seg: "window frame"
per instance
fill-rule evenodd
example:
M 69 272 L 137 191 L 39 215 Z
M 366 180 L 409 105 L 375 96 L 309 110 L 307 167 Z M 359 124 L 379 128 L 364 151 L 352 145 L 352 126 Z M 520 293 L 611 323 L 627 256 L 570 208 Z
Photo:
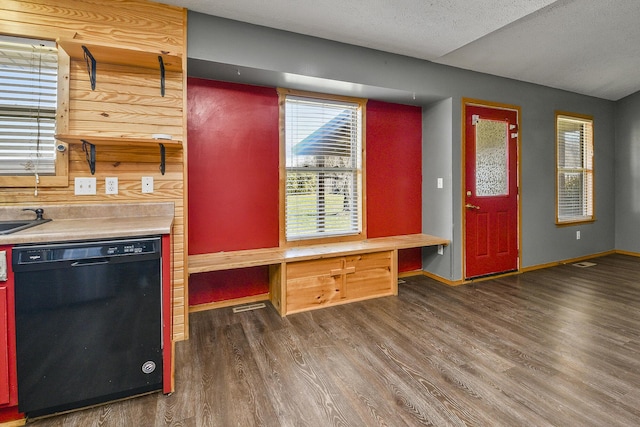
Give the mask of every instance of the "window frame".
M 35 188 L 60 187 L 68 187 L 69 183 L 69 149 L 68 144 L 56 139 L 55 141 L 56 147 L 60 147 L 56 150 L 55 169 L 55 175 L 40 175 L 37 183 L 35 175 L 0 175 L 0 187 L 13 188 Z M 57 46 L 58 62 L 57 89 L 57 102 L 55 119 L 56 125 L 55 134 L 64 134 L 68 128 L 68 105 L 70 62 L 70 56 Z M 37 33 L 32 34 L 5 34 L 10 37 L 37 40 L 56 41 Z
M 279 178 L 280 182 L 279 189 L 279 200 L 280 212 L 279 217 L 280 247 L 289 247 L 347 241 L 356 241 L 366 239 L 366 122 L 366 99 L 283 88 L 278 88 L 279 104 L 279 143 L 280 159 Z M 294 239 L 288 240 L 286 232 L 286 198 L 287 194 L 286 185 L 287 181 L 286 154 L 285 117 L 286 101 L 287 96 L 308 98 L 320 101 L 334 101 L 359 104 L 361 121 L 360 125 L 361 133 L 360 137 L 361 145 L 360 149 L 361 161 L 359 172 L 360 187 L 358 192 L 359 204 L 359 229 L 358 233 L 333 235 L 318 237 Z
M 596 220 L 595 211 L 595 137 L 593 116 L 560 111 L 556 111 L 555 116 L 555 135 L 556 139 L 555 148 L 556 159 L 555 168 L 555 222 L 557 226 L 563 226 L 594 222 Z M 561 135 L 561 128 L 560 124 L 561 120 L 572 121 L 579 123 L 584 127 L 588 125 L 590 133 L 588 140 L 584 140 L 582 136 L 580 146 L 581 152 L 586 152 L 586 156 L 590 156 L 590 166 L 587 158 L 583 157 L 582 161 L 583 165 L 579 168 L 564 168 L 560 166 L 561 157 L 560 156 L 561 145 L 564 140 Z M 574 172 L 586 174 L 590 177 L 590 182 L 583 184 L 581 196 L 587 199 L 583 206 L 583 213 L 580 217 L 570 216 L 565 217 L 560 214 L 561 203 L 560 180 L 561 173 Z M 584 133 L 584 129 L 580 132 Z

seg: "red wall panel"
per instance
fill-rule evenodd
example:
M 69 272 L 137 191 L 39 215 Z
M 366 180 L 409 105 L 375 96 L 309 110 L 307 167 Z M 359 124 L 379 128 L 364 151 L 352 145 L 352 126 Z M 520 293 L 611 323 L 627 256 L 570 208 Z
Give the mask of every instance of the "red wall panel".
M 269 292 L 269 267 L 264 266 L 208 272 L 195 274 L 190 276 L 189 285 L 189 306 L 208 303 L 214 301 L 221 301 L 263 294 Z
M 378 237 L 418 233 L 422 232 L 422 110 L 418 107 L 374 101 L 369 101 L 367 105 L 366 120 L 366 169 L 367 191 L 367 237 Z M 399 251 L 399 271 L 421 270 L 422 264 L 420 248 Z
M 193 254 L 279 246 L 278 178 L 279 164 L 278 96 L 275 89 L 199 79 L 189 77 L 187 86 L 188 129 L 189 253 Z

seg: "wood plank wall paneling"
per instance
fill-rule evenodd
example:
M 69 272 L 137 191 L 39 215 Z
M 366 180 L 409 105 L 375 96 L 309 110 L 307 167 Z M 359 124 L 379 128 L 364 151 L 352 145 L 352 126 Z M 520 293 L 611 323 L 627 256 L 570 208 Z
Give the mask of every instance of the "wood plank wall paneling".
M 173 230 L 173 324 L 175 341 L 187 338 L 185 255 L 186 251 L 185 166 L 185 148 L 166 146 L 166 172 L 163 176 L 159 171 L 160 151 L 156 143 L 148 147 L 97 145 L 96 164 L 97 194 L 93 196 L 74 196 L 74 178 L 91 176 L 81 146 L 72 144 L 69 148 L 69 185 L 65 187 L 40 188 L 36 197 L 33 188 L 1 188 L 0 204 L 44 206 L 59 203 L 75 204 L 112 202 L 118 203 L 170 201 L 175 203 L 175 216 Z M 139 0 L 4 0 L 0 4 L 0 34 L 49 39 L 74 37 L 89 42 L 108 43 L 132 49 L 161 50 L 180 56 L 186 65 L 186 14 L 185 9 Z M 184 113 L 186 72 L 166 72 L 166 96 L 160 96 L 160 70 L 98 63 L 96 90 L 92 92 L 84 61 L 71 59 L 70 67 L 68 126 L 62 133 L 123 137 L 149 138 L 153 133 L 166 133 L 184 142 L 186 137 Z M 104 179 L 112 176 L 118 177 L 119 191 L 118 195 L 106 195 Z M 141 176 L 153 176 L 155 193 L 141 194 Z
M 2 18 L 12 35 L 18 33 L 26 26 L 41 28 L 44 34 L 56 35 L 61 32 L 76 32 L 78 39 L 113 43 L 117 42 L 129 47 L 152 48 L 159 48 L 184 52 L 183 9 L 140 0 L 7 0 L 3 0 L 2 5 Z
M 131 137 L 140 136 L 148 138 L 155 133 L 168 134 L 179 140 L 183 139 L 182 78 L 181 73 L 165 73 L 165 97 L 160 96 L 160 77 L 159 70 L 147 70 L 138 68 L 101 64 L 97 72 L 96 91 L 90 91 L 90 84 L 85 63 L 73 59 L 71 69 L 69 117 L 69 133 L 121 137 Z M 87 99 L 87 90 L 91 95 L 100 94 L 102 99 Z M 163 101 L 167 100 L 166 105 L 156 106 L 157 99 Z M 81 93 L 82 98 L 76 99 L 77 92 Z

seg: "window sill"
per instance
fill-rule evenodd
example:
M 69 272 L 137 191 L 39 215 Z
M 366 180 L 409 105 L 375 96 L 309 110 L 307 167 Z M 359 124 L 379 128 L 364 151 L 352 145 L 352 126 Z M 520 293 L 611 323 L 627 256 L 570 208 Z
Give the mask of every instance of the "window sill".
M 13 188 L 36 188 L 35 178 L 34 176 L 0 176 L 0 187 Z M 67 175 L 63 176 L 41 176 L 40 181 L 37 186 L 40 188 L 51 187 L 68 187 L 69 183 Z
M 579 225 L 584 224 L 593 223 L 597 220 L 594 218 L 590 218 L 588 219 L 560 222 L 556 221 L 556 225 L 557 227 L 561 227 Z

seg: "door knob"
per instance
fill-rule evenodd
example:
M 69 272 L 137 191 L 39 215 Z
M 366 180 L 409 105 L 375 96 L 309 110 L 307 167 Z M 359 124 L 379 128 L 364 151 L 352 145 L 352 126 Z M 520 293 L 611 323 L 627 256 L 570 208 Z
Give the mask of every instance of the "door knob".
M 473 205 L 469 203 L 468 203 L 466 204 L 465 205 L 466 209 L 467 208 L 479 210 L 480 208 L 479 206 Z

